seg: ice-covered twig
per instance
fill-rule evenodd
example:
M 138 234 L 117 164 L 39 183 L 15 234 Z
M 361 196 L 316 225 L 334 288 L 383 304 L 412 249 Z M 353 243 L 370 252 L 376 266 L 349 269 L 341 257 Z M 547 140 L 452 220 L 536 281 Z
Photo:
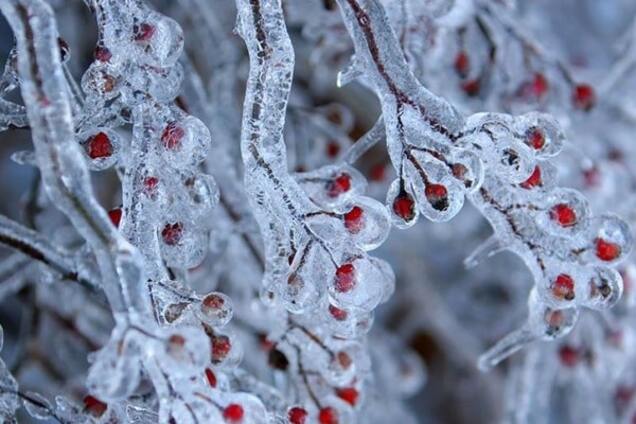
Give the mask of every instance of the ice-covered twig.
M 42 173 L 45 189 L 57 207 L 65 213 L 79 232 L 93 248 L 100 269 L 103 288 L 115 312 L 120 313 L 146 310 L 148 306 L 144 285 L 143 271 L 138 253 L 113 227 L 104 211 L 97 203 L 93 195 L 86 163 L 75 140 L 70 105 L 67 95 L 68 89 L 62 69 L 57 38 L 58 33 L 50 6 L 41 0 L 12 0 L 1 4 L 1 8 L 11 25 L 16 36 L 18 49 L 18 69 L 21 79 L 21 88 L 31 125 L 37 160 Z

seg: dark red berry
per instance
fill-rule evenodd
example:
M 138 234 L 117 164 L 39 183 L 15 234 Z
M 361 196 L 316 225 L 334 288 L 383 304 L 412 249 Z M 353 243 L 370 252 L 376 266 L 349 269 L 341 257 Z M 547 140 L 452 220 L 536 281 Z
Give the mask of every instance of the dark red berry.
M 352 263 L 346 263 L 337 268 L 336 272 L 335 283 L 335 287 L 337 291 L 343 293 L 348 292 L 354 288 L 356 282 L 355 279 L 355 269 Z
M 600 181 L 600 173 L 597 167 L 593 166 L 584 170 L 583 171 L 583 176 L 586 187 L 595 187 L 599 185 Z
M 244 410 L 242 406 L 238 404 L 229 404 L 223 411 L 223 415 L 225 420 L 233 423 L 240 422 L 243 418 L 244 414 Z
M 348 212 L 344 216 L 344 223 L 345 227 L 351 234 L 356 234 L 360 232 L 364 225 L 364 213 L 362 208 L 355 206 Z
M 545 96 L 549 88 L 548 81 L 542 73 L 535 73 L 532 82 L 531 86 L 532 90 L 532 93 L 535 97 L 540 99 Z
M 610 261 L 614 260 L 619 257 L 621 253 L 621 249 L 619 245 L 605 240 L 601 238 L 596 238 L 596 256 L 600 259 L 604 261 Z
M 336 355 L 336 359 L 339 365 L 344 369 L 348 369 L 351 365 L 353 361 L 348 353 L 344 351 L 339 351 Z
M 574 289 L 575 285 L 574 281 L 569 275 L 565 274 L 559 274 L 556 278 L 552 286 L 552 292 L 555 297 L 561 299 L 570 300 L 574 299 L 575 295 Z
M 95 159 L 107 157 L 111 156 L 113 152 L 113 148 L 108 135 L 103 132 L 99 132 L 99 133 L 90 138 L 87 142 L 87 153 L 91 159 Z
M 339 421 L 337 412 L 334 408 L 330 407 L 326 407 L 321 409 L 320 408 L 318 419 L 320 424 L 338 424 Z
M 379 163 L 375 165 L 370 169 L 370 171 L 369 176 L 372 181 L 376 181 L 376 182 L 384 180 L 386 172 L 384 163 Z
M 560 347 L 558 354 L 561 364 L 567 367 L 572 367 L 576 366 L 580 359 L 579 350 L 569 345 L 564 345 Z
M 352 406 L 355 406 L 357 402 L 359 396 L 359 392 L 353 387 L 347 388 L 340 388 L 336 390 L 337 396 Z
M 335 158 L 339 154 L 340 150 L 341 149 L 339 144 L 335 141 L 332 141 L 327 144 L 326 149 L 327 156 L 331 158 Z
M 206 367 L 205 372 L 205 376 L 208 383 L 211 387 L 215 388 L 217 385 L 217 380 L 216 376 L 212 370 Z
M 225 299 L 221 296 L 216 294 L 209 294 L 211 295 L 206 296 L 202 301 L 203 306 L 210 309 L 218 309 L 222 308 L 225 303 Z
M 158 177 L 150 176 L 149 177 L 145 177 L 143 181 L 143 189 L 145 194 L 151 197 L 155 195 L 157 192 L 157 188 L 159 181 Z
M 351 186 L 351 178 L 349 174 L 343 173 L 338 176 L 332 180 L 327 184 L 327 192 L 328 196 L 333 198 L 338 196 L 350 190 Z
M 156 30 L 154 26 L 148 23 L 142 23 L 142 24 L 134 26 L 134 31 L 135 35 L 134 37 L 135 41 L 141 42 L 145 42 L 150 40 L 153 36 Z
M 163 229 L 161 233 L 164 243 L 170 246 L 177 245 L 181 240 L 183 233 L 183 225 L 178 222 L 171 224 L 166 224 Z
M 470 70 L 470 61 L 468 56 L 466 52 L 462 50 L 457 54 L 455 58 L 454 65 L 455 70 L 460 77 L 465 78 L 468 74 Z
M 94 397 L 91 395 L 86 395 L 83 400 L 84 406 L 84 410 L 95 417 L 101 417 L 107 409 L 107 404 Z
M 461 85 L 462 90 L 470 97 L 474 97 L 478 95 L 480 91 L 480 83 L 479 79 L 474 79 L 466 81 Z
M 109 49 L 103 46 L 102 46 L 97 45 L 94 51 L 94 56 L 96 60 L 103 62 L 107 62 L 111 59 L 112 55 L 112 54 Z
M 342 321 L 346 320 L 347 316 L 348 315 L 346 311 L 336 307 L 337 306 L 329 305 L 328 309 L 333 318 L 338 321 Z
M 448 204 L 447 191 L 446 187 L 440 184 L 428 184 L 425 188 L 425 195 L 427 199 L 433 208 L 439 211 L 447 210 Z
M 411 221 L 415 216 L 415 204 L 411 196 L 408 193 L 404 192 L 397 196 L 393 202 L 392 208 L 395 214 L 402 219 L 407 222 Z
M 528 179 L 520 184 L 521 187 L 525 189 L 530 189 L 538 186 L 542 184 L 541 175 L 541 170 L 539 166 L 537 165 L 534 170 L 532 174 L 528 177 Z
M 585 111 L 589 111 L 594 105 L 596 101 L 596 95 L 593 88 L 587 84 L 579 84 L 575 86 L 572 100 L 575 107 Z
M 526 136 L 526 143 L 530 146 L 536 150 L 539 150 L 543 148 L 545 144 L 545 136 L 543 132 L 538 128 L 533 128 L 529 130 Z
M 557 204 L 551 209 L 550 213 L 551 219 L 555 220 L 563 227 L 569 227 L 575 225 L 577 219 L 575 211 L 571 207 L 566 204 Z
M 304 408 L 300 407 L 292 407 L 288 412 L 288 419 L 291 424 L 305 424 L 307 419 L 308 413 Z
M 231 343 L 229 337 L 222 335 L 212 336 L 212 362 L 215 363 L 219 362 L 226 358 L 231 349 Z
M 115 227 L 119 227 L 122 215 L 122 209 L 120 208 L 116 208 L 109 211 L 108 210 L 108 214 L 109 218 Z
M 162 134 L 161 139 L 163 146 L 168 149 L 173 150 L 178 149 L 185 134 L 185 130 L 175 122 L 170 122 L 165 128 Z

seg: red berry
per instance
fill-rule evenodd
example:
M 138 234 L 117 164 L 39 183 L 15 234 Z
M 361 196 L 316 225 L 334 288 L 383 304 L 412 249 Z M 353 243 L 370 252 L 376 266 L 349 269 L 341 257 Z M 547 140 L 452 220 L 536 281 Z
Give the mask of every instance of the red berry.
M 94 55 L 95 59 L 102 62 L 106 62 L 110 60 L 112 56 L 112 54 L 109 49 L 103 46 L 98 45 L 95 49 L 94 51 Z
M 407 192 L 403 192 L 397 196 L 393 202 L 392 208 L 395 214 L 402 219 L 407 222 L 411 221 L 415 216 L 414 202 L 411 196 Z
M 89 139 L 87 143 L 87 150 L 88 154 L 91 159 L 96 159 L 111 156 L 113 151 L 111 142 L 108 136 L 104 132 L 100 132 Z
M 336 355 L 336 359 L 337 361 L 343 369 L 348 369 L 351 365 L 353 361 L 352 360 L 348 353 L 344 351 L 339 351 Z
M 604 261 L 610 261 L 614 260 L 619 257 L 621 253 L 621 249 L 619 245 L 605 240 L 601 238 L 596 238 L 596 256 L 600 259 Z
M 145 178 L 144 179 L 144 189 L 145 189 L 147 193 L 152 194 L 159 183 L 159 178 L 155 177 L 147 177 Z
M 532 94 L 539 99 L 543 97 L 547 92 L 549 88 L 548 81 L 542 73 L 535 73 L 532 83 L 531 88 L 532 86 Z
M 340 388 L 336 390 L 337 396 L 352 406 L 355 406 L 359 396 L 359 392 L 355 388 L 351 387 L 349 388 Z
M 586 84 L 579 84 L 575 86 L 572 100 L 575 107 L 585 111 L 589 111 L 594 105 L 596 101 L 596 96 L 594 90 L 590 85 Z
M 183 225 L 178 222 L 171 224 L 166 224 L 163 229 L 161 233 L 164 243 L 170 246 L 177 245 L 180 241 L 182 237 L 183 233 Z
M 580 358 L 578 349 L 568 345 L 564 345 L 560 347 L 558 354 L 560 361 L 564 366 L 568 367 L 572 367 L 576 366 Z
M 185 134 L 185 130 L 175 122 L 170 122 L 165 128 L 161 136 L 161 140 L 165 148 L 172 150 L 178 149 L 180 147 L 181 141 Z
M 116 208 L 109 211 L 108 210 L 108 215 L 111 221 L 115 227 L 119 227 L 122 215 L 122 209 L 120 208 Z
M 599 185 L 600 181 L 600 174 L 599 169 L 593 166 L 584 170 L 583 171 L 583 175 L 586 187 L 595 187 Z
M 134 39 L 139 42 L 145 42 L 150 40 L 153 36 L 156 30 L 154 26 L 148 23 L 143 23 L 138 26 L 136 24 L 133 29 L 135 34 Z
M 574 290 L 574 281 L 569 275 L 565 274 L 559 274 L 553 283 L 552 288 L 552 292 L 555 297 L 561 299 L 570 300 L 574 299 L 575 295 Z
M 545 136 L 543 132 L 538 128 L 534 128 L 529 130 L 526 136 L 526 143 L 536 150 L 539 150 L 543 148 L 545 144 Z
M 425 195 L 427 199 L 433 208 L 440 211 L 446 210 L 448 208 L 448 204 L 447 191 L 446 187 L 440 184 L 428 184 L 425 189 Z
M 328 309 L 333 318 L 338 321 L 343 321 L 347 318 L 347 314 L 348 315 L 346 311 L 336 307 L 332 305 L 329 305 Z
M 214 388 L 217 386 L 217 379 L 214 373 L 211 369 L 207 368 L 206 367 L 205 372 L 206 379 L 209 385 Z
M 569 227 L 575 224 L 577 219 L 575 211 L 571 207 L 566 204 L 557 204 L 552 208 L 550 213 L 551 219 L 556 220 L 561 226 L 565 227 Z
M 369 176 L 372 181 L 380 181 L 384 180 L 385 176 L 385 164 L 383 163 L 379 163 L 375 165 L 370 169 L 370 171 Z
M 338 424 L 338 417 L 337 412 L 334 408 L 330 407 L 326 407 L 319 410 L 319 424 Z
M 327 194 L 331 197 L 336 197 L 350 190 L 351 186 L 351 178 L 349 174 L 343 173 L 338 176 L 333 180 L 328 183 L 327 188 Z
M 529 189 L 533 188 L 542 184 L 541 175 L 541 170 L 539 166 L 537 165 L 532 173 L 527 180 L 520 184 L 521 187 L 525 189 Z
M 327 156 L 331 158 L 335 158 L 339 154 L 340 150 L 341 149 L 339 144 L 335 141 L 332 141 L 327 144 L 326 149 Z
M 289 410 L 288 415 L 288 419 L 290 423 L 291 424 L 305 424 L 308 413 L 304 408 L 300 407 L 293 407 Z
M 233 422 L 239 422 L 243 419 L 244 413 L 243 407 L 238 404 L 230 404 L 223 410 L 223 415 L 226 421 Z
M 474 97 L 478 95 L 480 90 L 480 83 L 479 79 L 472 79 L 462 83 L 461 87 L 464 92 L 470 97 Z
M 343 293 L 348 292 L 354 288 L 356 282 L 355 279 L 355 269 L 352 263 L 345 263 L 336 269 L 335 287 L 337 291 Z
M 468 75 L 470 68 L 470 61 L 468 56 L 466 52 L 462 50 L 456 55 L 454 63 L 455 72 L 456 71 L 460 77 L 464 78 Z
M 362 208 L 355 206 L 348 212 L 344 216 L 344 224 L 346 228 L 350 233 L 355 234 L 360 232 L 364 225 L 364 213 Z
M 84 410 L 96 417 L 99 417 L 103 415 L 107 408 L 107 404 L 94 397 L 90 395 L 86 395 L 83 400 L 84 406 Z
M 202 304 L 207 308 L 214 309 L 218 309 L 222 308 L 225 303 L 225 299 L 221 296 L 216 294 L 211 294 L 207 296 L 202 300 Z
M 223 360 L 227 356 L 231 349 L 231 343 L 229 337 L 222 335 L 212 336 L 212 362 L 219 362 Z

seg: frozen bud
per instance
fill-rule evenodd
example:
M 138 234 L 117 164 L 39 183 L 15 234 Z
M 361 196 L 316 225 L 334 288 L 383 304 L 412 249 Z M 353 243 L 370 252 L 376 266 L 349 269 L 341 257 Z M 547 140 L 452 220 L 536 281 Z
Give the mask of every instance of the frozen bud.
M 615 305 L 621 297 L 623 290 L 623 283 L 620 274 L 614 269 L 603 267 L 595 267 L 589 282 L 589 287 L 588 298 L 584 304 L 589 308 L 598 309 L 608 309 Z
M 219 190 L 214 180 L 211 176 L 203 174 L 198 174 L 184 179 L 184 185 L 188 195 L 189 204 L 191 213 L 194 217 L 204 219 L 210 214 L 219 201 Z
M 345 228 L 351 236 L 354 243 L 363 250 L 368 251 L 376 248 L 382 244 L 388 236 L 390 225 L 389 215 L 385 207 L 377 201 L 367 197 L 360 197 L 355 199 L 355 205 L 348 212 L 343 215 L 343 220 Z
M 180 319 L 183 315 L 185 311 L 190 305 L 190 303 L 182 302 L 177 303 L 172 303 L 167 305 L 163 311 L 163 315 L 165 319 L 168 323 L 172 323 Z
M 232 316 L 232 307 L 231 300 L 224 294 L 216 292 L 213 292 L 206 295 L 201 301 L 198 314 L 202 321 L 209 325 L 217 327 L 221 327 L 227 324 L 230 320 Z

